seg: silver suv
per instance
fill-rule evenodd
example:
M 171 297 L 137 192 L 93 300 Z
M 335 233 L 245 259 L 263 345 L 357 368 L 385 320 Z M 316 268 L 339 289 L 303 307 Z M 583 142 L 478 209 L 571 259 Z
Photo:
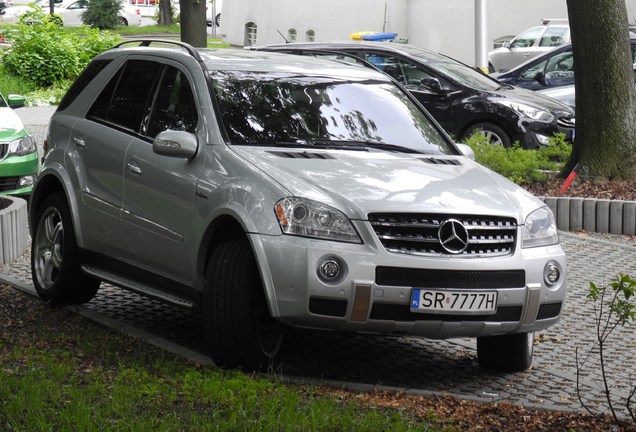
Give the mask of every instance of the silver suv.
M 103 281 L 200 313 L 209 351 L 216 365 L 249 369 L 266 368 L 278 352 L 287 326 L 376 334 L 438 338 L 476 337 L 479 365 L 504 370 L 526 370 L 532 361 L 533 333 L 559 322 L 566 293 L 566 262 L 551 211 L 536 197 L 474 162 L 469 147 L 454 144 L 411 95 L 383 73 L 336 61 L 274 53 L 200 49 L 177 43 L 179 50 L 139 40 L 134 47 L 119 46 L 96 57 L 67 93 L 50 122 L 45 160 L 30 202 L 33 280 L 38 294 L 47 301 L 79 303 L 91 301 Z

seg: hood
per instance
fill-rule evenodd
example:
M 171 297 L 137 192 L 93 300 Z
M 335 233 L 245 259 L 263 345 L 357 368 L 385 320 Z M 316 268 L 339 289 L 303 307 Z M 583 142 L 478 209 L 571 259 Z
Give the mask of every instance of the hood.
M 286 149 L 266 147 L 232 146 L 236 152 L 261 170 L 264 175 L 269 177 L 289 191 L 290 195 L 308 198 L 336 207 L 353 219 L 366 220 L 368 214 L 376 212 L 393 212 L 494 215 L 514 217 L 519 223 L 523 223 L 527 214 L 544 204 L 524 189 L 469 159 L 461 156 L 450 156 L 416 155 L 375 151 L 362 151 Z
M 2 107 L 0 110 L 0 119 L 2 119 L 0 122 L 0 141 L 4 141 L 12 139 L 20 132 L 24 130 L 24 126 L 21 120 L 17 114 L 10 108 L 6 107 Z
M 559 116 L 574 116 L 574 112 L 571 107 L 559 101 L 536 92 L 509 85 L 502 85 L 497 91 L 491 92 L 491 100 L 495 101 L 499 98 L 504 98 L 522 103 L 531 104 L 548 110 L 554 114 L 559 114 Z

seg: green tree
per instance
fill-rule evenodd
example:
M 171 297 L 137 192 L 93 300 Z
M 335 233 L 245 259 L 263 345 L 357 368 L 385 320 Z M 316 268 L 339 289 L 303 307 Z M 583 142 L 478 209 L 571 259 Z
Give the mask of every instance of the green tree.
M 588 168 L 591 175 L 599 178 L 632 180 L 636 179 L 636 122 L 635 91 L 626 5 L 624 0 L 567 0 L 567 4 L 573 47 L 576 96 L 576 135 L 571 158 L 564 171 L 569 172 L 577 163 Z
M 88 0 L 88 5 L 86 11 L 83 13 L 82 18 L 83 23 L 89 26 L 101 29 L 112 29 L 121 24 L 121 11 L 122 5 L 121 0 Z
M 180 8 L 180 19 L 181 41 L 188 43 L 195 47 L 207 47 L 206 3 L 205 0 L 179 0 Z

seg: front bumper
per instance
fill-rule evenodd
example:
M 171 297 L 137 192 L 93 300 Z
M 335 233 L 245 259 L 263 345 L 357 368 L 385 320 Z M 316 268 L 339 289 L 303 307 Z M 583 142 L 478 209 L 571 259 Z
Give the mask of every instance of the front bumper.
M 564 252 L 559 245 L 528 249 L 517 248 L 512 255 L 504 257 L 480 258 L 427 257 L 389 253 L 382 247 L 368 242 L 363 245 L 354 245 L 287 236 L 254 236 L 253 241 L 262 245 L 261 266 L 272 313 L 278 319 L 293 326 L 329 330 L 416 336 L 431 338 L 478 337 L 507 333 L 539 331 L 558 322 L 563 309 L 566 291 L 566 261 Z M 491 288 L 481 289 L 498 291 L 497 312 L 489 315 L 424 314 L 410 311 L 411 290 L 419 284 L 416 279 L 402 278 L 400 283 L 388 282 L 383 273 L 387 268 L 397 274 L 417 274 L 419 278 L 444 274 L 443 289 L 453 289 L 454 276 L 463 281 L 462 290 L 470 289 L 470 275 L 498 279 Z M 324 282 L 318 276 L 318 268 L 324 258 L 337 258 L 341 264 L 341 276 L 334 282 Z M 544 280 L 544 271 L 548 262 L 557 265 L 562 275 L 555 284 L 548 286 Z M 523 282 L 507 284 L 506 279 L 511 272 L 523 272 Z
M 0 162 L 0 193 L 8 195 L 27 195 L 31 193 L 38 172 L 39 166 L 38 156 L 37 151 L 23 156 L 9 156 Z

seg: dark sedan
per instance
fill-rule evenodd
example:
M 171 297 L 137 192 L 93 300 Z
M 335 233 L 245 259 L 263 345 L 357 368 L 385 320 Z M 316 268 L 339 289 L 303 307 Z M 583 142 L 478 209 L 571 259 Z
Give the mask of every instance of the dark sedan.
M 572 44 L 566 44 L 530 60 L 504 73 L 493 73 L 491 76 L 501 82 L 533 90 L 539 90 L 548 88 L 574 85 L 574 67 L 572 51 Z M 632 57 L 636 59 L 636 38 L 632 38 L 631 43 Z
M 265 46 L 257 49 L 309 55 L 334 56 L 339 53 L 358 58 L 393 77 L 408 89 L 455 140 L 462 141 L 479 131 L 491 139 L 508 147 L 517 141 L 525 148 L 535 148 L 548 144 L 548 138 L 561 131 L 569 139 L 574 133 L 574 113 L 571 108 L 552 99 L 499 82 L 454 59 L 432 51 L 408 45 L 385 43 L 344 42 L 339 43 L 298 43 Z

